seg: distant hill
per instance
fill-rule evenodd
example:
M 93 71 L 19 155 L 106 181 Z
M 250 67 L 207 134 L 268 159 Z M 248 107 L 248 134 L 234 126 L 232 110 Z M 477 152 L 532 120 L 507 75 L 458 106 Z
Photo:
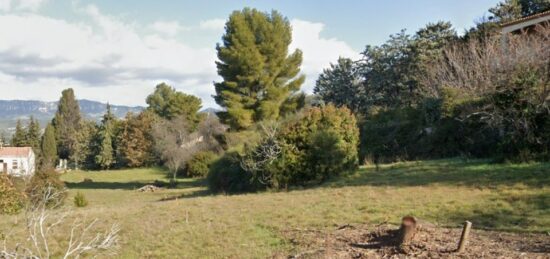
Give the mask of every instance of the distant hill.
M 8 132 L 12 132 L 17 120 L 20 119 L 24 121 L 29 119 L 31 115 L 38 119 L 42 128 L 53 118 L 57 109 L 57 102 L 47 102 L 31 100 L 0 100 L 0 129 Z M 80 106 L 81 112 L 85 118 L 92 119 L 98 121 L 106 111 L 106 103 L 82 99 L 84 100 L 78 100 Z M 129 106 L 111 105 L 112 111 L 117 117 L 124 117 L 129 112 L 134 112 L 136 113 L 142 111 L 144 107 L 137 106 L 133 107 Z

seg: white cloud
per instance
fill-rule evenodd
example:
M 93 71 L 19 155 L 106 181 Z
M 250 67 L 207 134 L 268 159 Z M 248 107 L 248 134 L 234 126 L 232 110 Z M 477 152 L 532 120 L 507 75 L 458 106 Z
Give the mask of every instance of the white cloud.
M 45 0 L 17 0 L 18 4 L 16 8 L 16 9 L 23 10 L 27 10 L 36 11 L 47 1 Z
M 217 107 L 211 96 L 214 92 L 213 81 L 220 81 L 215 68 L 216 54 L 212 44 L 207 44 L 203 47 L 194 47 L 186 43 L 187 39 L 180 37 L 167 37 L 186 27 L 176 22 L 157 22 L 143 26 L 104 14 L 93 5 L 78 9 L 76 15 L 84 16 L 77 23 L 32 13 L 22 13 L 0 14 L 0 88 L 0 99 L 22 99 L 55 100 L 59 98 L 61 90 L 70 87 L 74 88 L 78 98 L 106 101 L 114 104 L 137 105 L 144 105 L 146 96 L 152 92 L 155 85 L 161 82 L 169 83 L 181 91 L 202 97 L 204 107 Z M 304 52 L 303 73 L 308 77 L 304 89 L 310 93 L 319 72 L 340 56 L 354 57 L 358 54 L 342 40 L 324 38 L 319 35 L 323 29 L 323 24 L 297 20 L 292 20 L 294 40 L 290 48 L 299 48 Z M 192 32 L 201 33 L 211 33 L 213 29 L 223 31 L 224 20 L 216 19 L 203 22 Z
M 73 23 L 58 19 L 32 14 L 16 14 L 0 15 L 0 38 L 5 39 L 0 42 L 0 63 L 2 99 L 27 99 L 56 100 L 62 88 L 73 87 L 80 98 L 103 100 L 122 104 L 143 105 L 146 97 L 158 82 L 166 81 L 182 91 L 202 97 L 206 106 L 213 106 L 210 96 L 213 92 L 212 81 L 217 79 L 215 64 L 215 50 L 211 48 L 194 48 L 174 39 L 167 39 L 158 34 L 141 34 L 135 26 L 110 16 L 102 14 L 95 6 L 88 6 L 82 10 L 93 21 L 88 23 Z
M 355 59 L 359 59 L 359 53 L 349 46 L 346 42 L 333 38 L 325 38 L 321 37 L 321 33 L 324 28 L 324 24 L 311 22 L 297 19 L 293 19 L 291 23 L 293 30 L 293 40 L 290 49 L 292 50 L 297 48 L 303 51 L 303 56 L 302 71 L 306 76 L 306 81 L 302 89 L 308 93 L 312 92 L 316 80 L 323 69 L 329 67 L 331 63 L 335 63 L 339 57 L 345 57 Z
M 0 11 L 9 11 L 11 8 L 11 0 L 0 0 Z
M 16 10 L 31 11 L 36 11 L 48 0 L 0 0 L 0 10 L 3 11 L 8 11 L 12 10 L 12 8 Z
M 179 32 L 188 30 L 188 28 L 181 25 L 176 21 L 156 21 L 149 27 L 153 30 L 160 33 L 165 34 L 169 36 L 176 36 Z
M 209 20 L 201 21 L 199 27 L 201 29 L 213 30 L 218 31 L 223 31 L 226 21 L 225 19 L 213 19 Z

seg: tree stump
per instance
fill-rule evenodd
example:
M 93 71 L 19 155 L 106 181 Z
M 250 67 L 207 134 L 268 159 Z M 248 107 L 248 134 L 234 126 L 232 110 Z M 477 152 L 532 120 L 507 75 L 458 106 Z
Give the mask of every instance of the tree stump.
M 398 245 L 401 246 L 409 244 L 413 239 L 416 233 L 417 229 L 417 221 L 415 217 L 411 216 L 406 216 L 402 218 L 402 223 L 398 232 Z

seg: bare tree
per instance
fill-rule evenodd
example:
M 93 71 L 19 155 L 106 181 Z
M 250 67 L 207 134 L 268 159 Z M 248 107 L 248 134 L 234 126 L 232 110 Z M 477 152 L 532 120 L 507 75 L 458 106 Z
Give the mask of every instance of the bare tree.
M 240 164 L 242 169 L 256 176 L 257 179 L 263 184 L 269 184 L 272 179 L 271 174 L 265 169 L 270 165 L 279 157 L 282 152 L 282 148 L 277 137 L 278 125 L 274 123 L 267 124 L 261 123 L 260 126 L 262 134 L 262 141 L 242 158 Z
M 154 126 L 153 131 L 153 136 L 155 140 L 155 148 L 164 162 L 165 164 L 172 173 L 174 182 L 176 180 L 177 172 L 192 155 L 195 151 L 196 143 L 202 141 L 202 139 L 196 138 L 197 136 L 189 133 L 189 124 L 184 117 L 180 116 L 170 120 L 164 120 Z
M 537 127 L 533 114 L 550 115 L 550 26 L 538 26 L 522 33 L 503 35 L 498 35 L 481 39 L 471 39 L 465 43 L 461 42 L 451 45 L 445 49 L 443 59 L 429 70 L 424 80 L 424 84 L 430 87 L 432 95 L 439 96 L 444 87 L 459 89 L 461 93 L 472 99 L 487 100 L 484 102 L 478 102 L 476 107 L 469 109 L 463 109 L 461 115 L 456 119 L 463 120 L 474 119 L 484 121 L 493 127 L 498 129 L 501 135 L 512 134 L 533 143 L 543 143 L 542 139 L 533 132 Z M 512 95 L 517 95 L 516 99 L 512 101 Z M 503 99 L 510 100 L 503 103 Z
M 25 229 L 26 237 L 25 241 L 12 243 L 8 238 L 15 236 L 13 232 L 3 237 L 2 246 L 0 249 L 0 258 L 51 258 L 53 254 L 62 254 L 62 258 L 78 258 L 84 255 L 113 254 L 116 250 L 118 242 L 120 228 L 115 224 L 105 231 L 96 231 L 97 219 L 87 222 L 77 218 L 70 224 L 70 233 L 67 233 L 68 237 L 68 243 L 66 249 L 57 251 L 52 251 L 53 235 L 59 235 L 59 229 L 67 222 L 70 217 L 70 212 L 66 211 L 60 211 L 61 201 L 59 197 L 64 195 L 65 190 L 59 190 L 51 186 L 47 186 L 43 192 L 40 200 L 28 206 L 25 215 Z
M 217 151 L 221 148 L 219 143 L 218 138 L 226 129 L 215 116 L 209 115 L 198 125 L 198 130 L 191 132 L 189 129 L 189 124 L 184 117 L 177 117 L 171 120 L 165 120 L 155 125 L 153 132 L 153 136 L 155 140 L 155 147 L 168 168 L 172 173 L 175 182 L 178 170 L 184 167 L 186 162 L 196 153 L 203 150 L 212 150 Z
M 202 148 L 203 149 L 211 150 L 217 152 L 223 151 L 219 139 L 228 128 L 227 126 L 221 123 L 218 117 L 210 113 L 208 113 L 204 119 L 199 123 L 198 130 L 198 134 L 203 137 Z

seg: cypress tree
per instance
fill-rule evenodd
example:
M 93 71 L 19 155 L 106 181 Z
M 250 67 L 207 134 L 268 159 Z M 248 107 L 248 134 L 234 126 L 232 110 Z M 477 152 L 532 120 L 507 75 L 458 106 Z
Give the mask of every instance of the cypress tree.
M 27 144 L 32 147 L 34 152 L 39 158 L 41 154 L 41 131 L 39 123 L 32 115 L 31 117 L 28 125 L 26 134 Z
M 27 138 L 27 134 L 26 130 L 23 126 L 21 120 L 18 120 L 17 119 L 15 132 L 11 140 L 11 145 L 15 147 L 20 147 L 27 146 L 28 144 Z
M 50 123 L 46 126 L 42 139 L 41 148 L 41 152 L 43 160 L 43 163 L 48 166 L 52 166 L 55 165 L 55 162 L 57 158 L 57 146 L 55 136 L 55 130 L 52 124 Z
M 107 103 L 107 110 L 102 120 L 102 123 L 98 131 L 97 140 L 98 141 L 97 152 L 94 158 L 96 164 L 99 168 L 103 169 L 107 169 L 111 167 L 115 162 L 114 155 L 113 140 L 114 130 L 114 116 L 111 111 L 110 105 Z
M 73 89 L 69 88 L 62 91 L 62 96 L 59 101 L 58 108 L 52 123 L 55 129 L 59 157 L 63 159 L 68 159 L 72 157 L 77 143 L 77 134 L 79 130 L 81 118 L 79 105 L 75 97 Z
M 279 118 L 281 106 L 292 94 L 298 91 L 305 79 L 304 75 L 299 75 L 302 58 L 302 53 L 299 49 L 289 55 L 289 46 L 291 42 L 291 27 L 289 21 L 278 12 L 264 13 L 254 9 L 245 8 L 241 11 L 236 11 L 231 14 L 225 26 L 226 30 L 222 38 L 222 45 L 218 44 L 216 48 L 219 61 L 216 62 L 218 73 L 224 81 L 215 83 L 215 101 L 227 110 L 219 113 L 220 119 L 235 129 L 247 128 L 255 122 L 265 120 L 273 120 Z

